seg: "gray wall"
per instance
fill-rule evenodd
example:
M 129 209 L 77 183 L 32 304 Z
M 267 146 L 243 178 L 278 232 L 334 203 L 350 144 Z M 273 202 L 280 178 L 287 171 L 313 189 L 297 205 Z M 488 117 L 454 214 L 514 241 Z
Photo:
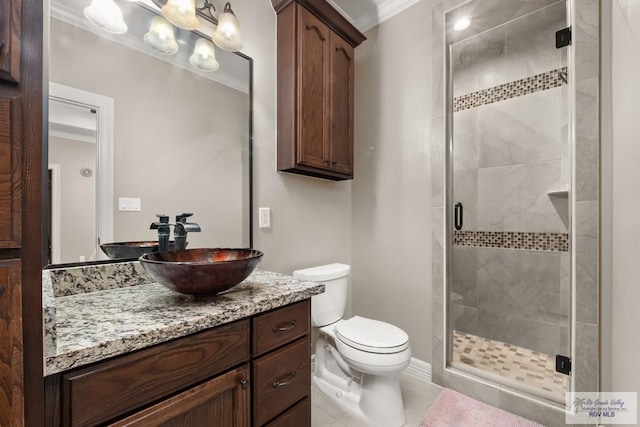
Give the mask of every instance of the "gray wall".
M 640 68 L 640 10 L 636 0 L 614 0 L 613 5 L 613 64 L 612 68 L 613 110 L 613 237 L 612 319 L 611 328 L 603 331 L 604 336 L 611 334 L 611 391 L 640 391 L 640 373 L 637 356 L 640 352 L 639 332 L 637 327 L 640 323 L 640 287 L 638 281 L 640 274 L 638 255 L 640 251 L 640 227 L 637 220 L 637 213 L 640 209 L 640 175 L 638 167 L 640 163 L 640 127 L 638 120 L 637 95 L 640 91 L 638 72 Z
M 566 198 L 549 197 L 546 191 L 563 188 L 569 181 L 568 91 L 566 85 L 457 111 L 453 118 L 453 202 L 462 202 L 464 206 L 464 231 L 567 233 L 568 217 L 568 202 Z M 453 319 L 454 329 L 551 354 L 568 354 L 569 274 L 569 254 L 533 250 L 453 246 Z M 505 92 L 498 86 L 566 66 L 566 53 L 555 48 L 555 31 L 566 26 L 564 5 L 558 4 L 455 44 L 452 49 L 454 94 L 456 98 L 483 90 Z
M 81 256 L 87 261 L 96 260 L 96 212 L 95 208 L 96 184 L 95 170 L 96 148 L 96 143 L 76 141 L 64 138 L 54 137 L 49 137 L 49 163 L 55 163 L 60 165 L 60 212 L 60 263 L 79 262 Z M 89 168 L 95 172 L 91 177 L 85 177 L 80 174 L 82 168 Z
M 427 41 L 431 38 L 429 2 L 420 2 L 365 33 L 369 39 L 356 49 L 355 152 L 356 169 L 353 184 L 353 256 L 352 293 L 354 314 L 390 322 L 404 329 L 409 335 L 414 358 L 430 362 L 430 245 L 427 238 L 430 232 L 430 175 L 428 142 L 430 133 L 430 68 L 431 54 Z
M 52 18 L 51 23 L 51 47 L 50 80 L 55 82 L 114 98 L 114 241 L 149 240 L 158 238 L 149 226 L 159 212 L 174 216 L 182 212 L 194 212 L 193 220 L 201 225 L 202 232 L 189 234 L 190 247 L 210 247 L 241 246 L 243 242 L 243 148 L 247 147 L 249 102 L 247 95 L 121 45 L 108 41 L 94 34 Z M 118 212 L 117 197 L 137 197 L 142 199 L 142 210 L 138 212 Z

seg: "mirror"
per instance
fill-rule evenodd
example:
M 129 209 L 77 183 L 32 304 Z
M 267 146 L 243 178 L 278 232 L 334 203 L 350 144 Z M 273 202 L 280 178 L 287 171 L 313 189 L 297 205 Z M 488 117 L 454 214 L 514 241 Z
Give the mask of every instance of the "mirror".
M 188 221 L 200 224 L 201 232 L 188 234 L 188 247 L 252 247 L 251 200 L 252 59 L 244 55 L 215 49 L 219 69 L 208 72 L 195 68 L 189 60 L 198 39 L 209 38 L 216 26 L 199 16 L 201 24 L 195 32 L 174 28 L 178 51 L 171 55 L 158 53 L 145 44 L 144 38 L 159 10 L 155 2 L 114 0 L 122 10 L 127 29 L 125 34 L 112 34 L 91 24 L 83 12 L 91 0 L 51 0 L 49 34 L 49 210 L 45 247 L 49 248 L 45 258 L 50 264 L 92 262 L 108 259 L 98 246 L 102 243 L 157 240 L 157 233 L 149 227 L 159 213 L 169 215 L 171 223 L 182 212 L 194 213 Z M 214 5 L 221 11 L 223 3 Z

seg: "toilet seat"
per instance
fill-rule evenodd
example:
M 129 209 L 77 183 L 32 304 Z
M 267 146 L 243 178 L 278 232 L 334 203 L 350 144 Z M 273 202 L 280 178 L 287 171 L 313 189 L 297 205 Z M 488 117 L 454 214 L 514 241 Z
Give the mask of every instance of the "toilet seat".
M 343 343 L 353 348 L 370 353 L 383 354 L 389 354 L 402 352 L 409 347 L 409 337 L 403 330 L 393 325 L 384 322 L 357 316 L 351 318 L 337 323 L 335 327 L 335 337 Z

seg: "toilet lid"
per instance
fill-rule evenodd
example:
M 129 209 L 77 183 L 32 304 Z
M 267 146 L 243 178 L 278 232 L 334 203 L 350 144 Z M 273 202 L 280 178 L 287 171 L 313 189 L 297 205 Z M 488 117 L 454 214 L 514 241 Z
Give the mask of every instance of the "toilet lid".
M 396 353 L 404 350 L 409 347 L 408 336 L 402 329 L 387 323 L 358 316 L 355 316 L 350 319 L 339 322 L 336 326 L 336 337 L 346 344 L 357 349 L 374 353 Z

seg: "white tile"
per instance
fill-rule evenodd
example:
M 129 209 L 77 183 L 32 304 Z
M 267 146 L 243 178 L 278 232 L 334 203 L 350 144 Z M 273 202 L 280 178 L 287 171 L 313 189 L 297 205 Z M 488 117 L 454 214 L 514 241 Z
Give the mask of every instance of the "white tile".
M 442 388 L 434 384 L 406 376 L 401 376 L 401 387 L 407 420 L 405 426 L 417 426 L 437 397 Z M 312 427 L 367 427 L 367 425 L 344 411 L 325 398 L 317 388 L 313 385 L 312 390 Z

